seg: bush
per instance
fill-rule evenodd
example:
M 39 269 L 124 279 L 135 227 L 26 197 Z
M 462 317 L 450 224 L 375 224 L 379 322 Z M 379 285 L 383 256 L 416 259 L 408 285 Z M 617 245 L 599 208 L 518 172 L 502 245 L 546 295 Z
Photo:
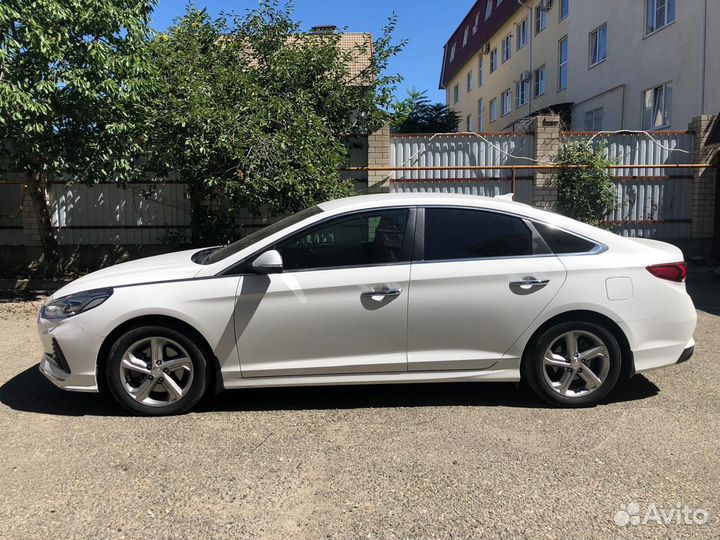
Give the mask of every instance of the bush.
M 556 163 L 562 167 L 558 169 L 556 181 L 558 192 L 558 208 L 561 213 L 574 219 L 599 227 L 603 222 L 605 217 L 617 200 L 615 188 L 611 180 L 608 167 L 613 163 L 607 156 L 604 146 L 599 146 L 593 149 L 585 142 L 571 142 L 563 145 L 556 159 Z

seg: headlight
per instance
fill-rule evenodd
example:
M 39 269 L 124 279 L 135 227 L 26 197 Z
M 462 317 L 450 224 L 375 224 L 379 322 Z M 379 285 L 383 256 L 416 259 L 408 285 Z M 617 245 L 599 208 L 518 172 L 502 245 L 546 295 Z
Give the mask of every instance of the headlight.
M 70 295 L 53 301 L 43 306 L 41 312 L 41 318 L 53 320 L 68 318 L 93 308 L 101 304 L 112 295 L 113 289 L 98 289 Z

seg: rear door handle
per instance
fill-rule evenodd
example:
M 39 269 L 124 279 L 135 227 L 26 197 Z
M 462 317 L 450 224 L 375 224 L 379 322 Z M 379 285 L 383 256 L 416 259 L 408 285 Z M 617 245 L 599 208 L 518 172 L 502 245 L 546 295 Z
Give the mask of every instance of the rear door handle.
M 385 288 L 378 291 L 368 291 L 361 294 L 362 297 L 376 297 L 380 296 L 385 297 L 392 297 L 399 296 L 402 292 L 402 288 Z
M 510 286 L 521 287 L 533 287 L 544 286 L 548 284 L 550 280 L 549 279 L 545 280 L 539 280 L 535 278 L 530 277 L 526 277 L 519 281 L 510 282 Z

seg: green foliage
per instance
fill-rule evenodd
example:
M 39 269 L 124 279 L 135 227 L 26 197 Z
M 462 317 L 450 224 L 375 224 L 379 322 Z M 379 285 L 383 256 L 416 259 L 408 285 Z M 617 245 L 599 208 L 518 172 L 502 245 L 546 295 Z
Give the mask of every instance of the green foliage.
M 410 90 L 406 99 L 395 103 L 393 119 L 391 124 L 395 131 L 401 133 L 443 133 L 456 131 L 460 122 L 460 116 L 455 110 L 442 103 L 431 103 L 425 91 Z
M 153 90 L 153 68 L 146 45 L 150 31 L 147 24 L 153 0 L 3 0 L 0 4 L 0 158 L 0 172 L 24 171 L 28 180 L 28 191 L 38 216 L 41 240 L 48 262 L 57 258 L 57 243 L 51 228 L 44 187 L 48 180 L 59 175 L 67 175 L 72 180 L 91 184 L 103 181 L 125 182 L 133 179 L 138 171 L 133 163 L 146 146 L 143 136 L 148 99 Z
M 109 180 L 126 181 L 134 175 L 133 159 L 144 149 L 141 125 L 152 83 L 152 67 L 146 45 L 149 29 L 146 22 L 154 3 L 143 0 L 4 0 L 0 5 L 0 138 L 10 144 L 4 145 L 3 169 L 40 172 L 45 176 L 68 174 L 74 179 L 90 183 Z
M 557 174 L 558 206 L 560 212 L 572 218 L 597 226 L 601 225 L 608 212 L 617 200 L 616 191 L 610 178 L 608 166 L 612 165 L 603 146 L 592 149 L 586 142 L 573 142 L 562 145 L 556 161 L 562 167 Z
M 292 6 L 262 1 L 260 7 L 243 15 L 226 14 L 212 20 L 205 11 L 192 7 L 164 34 L 159 35 L 152 44 L 153 57 L 160 73 L 161 90 L 153 105 L 152 128 L 153 168 L 159 175 L 175 177 L 188 183 L 192 204 L 193 242 L 212 242 L 227 240 L 233 235 L 233 220 L 238 207 L 279 214 L 297 210 L 324 200 L 354 194 L 352 182 L 342 180 L 339 170 L 347 163 L 347 149 L 343 141 L 350 136 L 366 133 L 380 125 L 398 77 L 383 75 L 389 59 L 403 47 L 390 42 L 395 20 L 391 19 L 383 36 L 375 42 L 371 53 L 369 42 L 355 51 L 340 48 L 340 34 L 304 35 L 292 17 Z M 359 73 L 350 72 L 350 63 L 364 55 L 368 66 Z

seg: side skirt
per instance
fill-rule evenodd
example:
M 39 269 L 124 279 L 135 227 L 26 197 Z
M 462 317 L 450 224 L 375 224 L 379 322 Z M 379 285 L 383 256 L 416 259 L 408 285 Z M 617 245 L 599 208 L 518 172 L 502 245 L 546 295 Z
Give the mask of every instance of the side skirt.
M 340 385 L 386 384 L 397 384 L 445 382 L 520 382 L 520 373 L 518 368 L 507 368 L 505 369 L 493 369 L 478 371 L 411 372 L 369 374 L 353 374 L 309 376 L 268 377 L 245 379 L 238 379 L 224 380 L 224 388 L 228 389 L 260 387 L 321 386 Z

